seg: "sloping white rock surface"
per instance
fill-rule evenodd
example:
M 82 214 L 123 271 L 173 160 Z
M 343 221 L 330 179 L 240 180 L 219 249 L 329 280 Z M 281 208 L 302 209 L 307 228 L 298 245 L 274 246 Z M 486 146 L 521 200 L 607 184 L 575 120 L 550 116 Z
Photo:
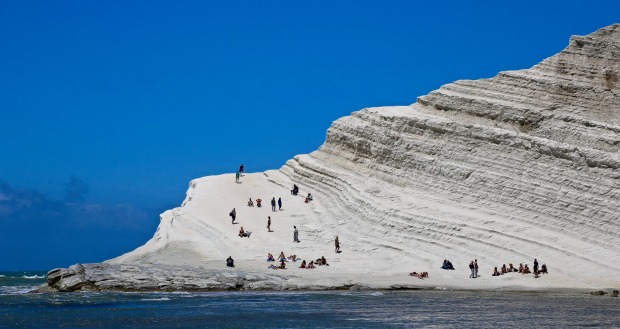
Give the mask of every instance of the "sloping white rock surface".
M 368 108 L 335 121 L 328 131 L 325 143 L 315 152 L 290 159 L 280 170 L 245 175 L 237 185 L 233 175 L 210 176 L 192 181 L 182 206 L 163 213 L 155 236 L 139 249 L 107 262 L 151 267 L 182 266 L 235 273 L 254 273 L 264 281 L 274 280 L 269 287 L 300 288 L 364 286 L 377 288 L 412 287 L 449 287 L 479 289 L 593 288 L 620 287 L 620 25 L 613 25 L 584 36 L 573 36 L 565 50 L 527 70 L 501 72 L 495 78 L 451 83 L 419 99 L 411 106 Z M 282 251 L 309 260 L 325 255 L 331 265 L 313 270 L 298 269 L 299 263 L 288 263 L 289 270 L 267 270 L 266 253 L 277 255 Z M 531 275 L 511 274 L 491 278 L 493 266 L 534 262 L 546 263 L 551 273 L 536 279 Z M 476 258 L 480 264 L 480 278 L 469 279 L 468 262 Z M 282 197 L 283 211 L 272 212 L 269 200 Z M 246 207 L 247 198 L 263 198 L 263 208 Z M 407 275 L 411 271 L 429 271 L 430 278 L 422 280 Z M 455 272 L 438 269 L 445 258 L 456 265 Z M 342 253 L 334 253 L 333 240 L 337 234 L 342 242 Z M 250 238 L 238 238 L 239 226 L 253 232 Z M 292 242 L 293 224 L 299 228 L 301 243 Z M 228 256 L 235 258 L 237 267 L 228 270 L 224 265 Z M 294 197 L 289 192 L 294 182 L 301 187 L 300 196 Z M 232 225 L 228 213 L 236 207 L 238 225 Z M 302 198 L 310 191 L 315 200 L 306 204 Z M 266 232 L 267 215 L 272 217 L 272 232 Z

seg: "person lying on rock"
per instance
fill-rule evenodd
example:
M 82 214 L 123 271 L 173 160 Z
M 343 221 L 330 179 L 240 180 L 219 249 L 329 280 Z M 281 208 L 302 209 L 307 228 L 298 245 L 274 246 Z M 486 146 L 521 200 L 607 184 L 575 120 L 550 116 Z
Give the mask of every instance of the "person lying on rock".
M 420 279 L 423 279 L 428 277 L 428 272 L 423 272 L 419 273 L 415 272 L 413 272 L 409 273 L 410 276 L 414 276 Z

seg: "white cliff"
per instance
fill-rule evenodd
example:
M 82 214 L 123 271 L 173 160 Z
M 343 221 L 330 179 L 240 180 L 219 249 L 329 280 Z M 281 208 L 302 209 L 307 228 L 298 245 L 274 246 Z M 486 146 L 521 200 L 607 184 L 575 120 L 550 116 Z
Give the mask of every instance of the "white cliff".
M 317 151 L 291 159 L 279 170 L 244 175 L 237 185 L 233 175 L 204 177 L 191 182 L 186 198 L 181 207 L 163 213 L 155 236 L 139 249 L 107 262 L 111 266 L 176 267 L 202 271 L 218 271 L 233 276 L 253 277 L 245 288 L 331 288 L 357 285 L 378 288 L 403 287 L 448 287 L 482 289 L 603 288 L 620 286 L 620 25 L 616 24 L 582 37 L 571 37 L 568 48 L 527 70 L 502 72 L 490 79 L 457 81 L 419 98 L 412 106 L 367 108 L 335 121 L 328 131 L 325 142 Z M 266 253 L 277 255 L 282 251 L 309 260 L 325 255 L 331 265 L 313 270 L 298 269 L 299 263 L 288 263 L 289 270 L 267 270 Z M 531 264 L 535 258 L 548 265 L 550 273 L 539 278 L 515 273 L 491 278 L 493 266 Z M 480 264 L 480 279 L 469 279 L 468 262 L 476 258 Z M 284 210 L 272 213 L 269 200 L 282 197 Z M 263 208 L 246 207 L 247 198 L 263 198 Z M 412 271 L 428 271 L 430 278 L 422 280 L 406 275 Z M 438 269 L 445 258 L 456 265 L 455 272 Z M 342 253 L 334 253 L 333 240 L 337 234 L 342 242 Z M 237 267 L 228 270 L 224 265 L 229 254 L 236 260 Z M 250 238 L 237 237 L 239 226 L 253 232 Z M 292 242 L 293 224 L 299 228 L 301 243 Z M 239 224 L 232 225 L 228 214 L 235 207 Z M 301 186 L 300 196 L 289 195 L 293 183 Z M 266 232 L 267 215 L 272 217 L 272 232 Z M 315 200 L 305 204 L 303 198 L 310 191 Z M 198 283 L 197 288 L 215 287 Z

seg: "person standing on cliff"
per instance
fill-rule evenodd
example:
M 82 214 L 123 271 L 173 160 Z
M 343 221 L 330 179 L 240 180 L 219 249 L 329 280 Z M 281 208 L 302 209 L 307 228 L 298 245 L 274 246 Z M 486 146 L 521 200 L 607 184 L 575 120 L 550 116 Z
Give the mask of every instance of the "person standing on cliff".
M 235 176 L 236 182 L 237 183 L 239 183 L 240 173 L 240 171 L 237 171 Z
M 294 228 L 294 242 L 300 243 L 298 242 L 300 242 L 298 238 L 298 231 L 295 225 Z
M 340 237 L 336 236 L 335 241 L 335 252 L 338 253 L 340 252 L 340 247 L 339 238 Z
M 272 211 L 274 211 L 275 213 L 276 209 L 276 201 L 274 196 L 271 201 Z
M 232 224 L 236 224 L 233 222 L 235 222 L 236 216 L 236 211 L 234 207 L 233 209 L 230 213 L 229 215 L 231 216 L 232 220 Z
M 278 204 L 278 209 L 280 212 L 282 205 L 282 201 L 280 197 L 277 202 Z
M 475 259 L 474 264 L 474 278 L 477 278 L 478 276 L 478 266 L 477 259 Z
M 271 232 L 270 225 L 271 227 L 271 220 L 270 216 L 268 216 L 268 220 L 267 224 L 268 232 Z
M 535 277 L 538 277 L 539 267 L 539 265 L 537 259 L 534 260 L 533 272 Z
M 469 265 L 470 271 L 471 271 L 470 278 L 474 278 L 474 263 L 472 260 Z

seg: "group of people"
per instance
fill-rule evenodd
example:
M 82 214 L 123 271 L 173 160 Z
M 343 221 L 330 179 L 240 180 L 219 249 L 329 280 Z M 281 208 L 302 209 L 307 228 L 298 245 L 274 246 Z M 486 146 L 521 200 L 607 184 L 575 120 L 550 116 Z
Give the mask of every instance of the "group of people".
M 539 269 L 539 265 L 537 259 L 534 259 L 533 269 L 529 268 L 528 264 L 520 263 L 518 269 L 514 267 L 510 262 L 508 268 L 504 263 L 499 270 L 495 266 L 492 276 L 499 276 L 507 273 L 516 272 L 523 274 L 531 274 L 533 273 L 536 278 L 541 274 L 548 274 L 547 266 L 544 263 Z
M 329 266 L 325 257 L 323 255 L 322 257 L 315 260 L 314 261 L 312 260 L 308 263 L 307 264 L 305 260 L 303 260 L 300 266 L 300 268 L 309 269 L 314 269 L 316 264 L 316 266 Z
M 285 262 L 293 261 L 294 262 L 298 260 L 295 254 L 286 258 L 283 252 L 281 252 L 277 260 L 280 262 L 280 266 L 270 265 L 270 268 L 279 269 L 285 269 L 286 267 Z M 304 259 L 300 267 L 301 268 L 314 268 L 315 266 L 328 266 L 327 262 L 324 256 L 308 263 Z M 282 199 L 280 198 L 276 201 L 274 196 L 271 201 L 272 211 L 282 211 Z M 240 184 L 240 177 L 243 177 L 244 167 L 242 163 L 236 173 L 236 182 Z M 242 238 L 245 237 L 249 238 L 252 232 L 244 230 L 242 226 L 239 231 L 238 236 Z M 299 243 L 299 232 L 296 226 L 293 226 L 293 242 Z M 236 208 L 233 208 L 229 214 L 232 224 L 236 224 Z M 335 252 L 340 254 L 340 243 L 339 238 L 337 235 L 334 242 L 335 244 Z M 295 183 L 291 191 L 292 195 L 297 196 L 299 192 L 299 188 Z M 226 261 L 228 267 L 234 267 L 234 262 L 230 256 Z M 307 203 L 313 200 L 311 193 L 308 193 L 304 202 Z M 271 232 L 271 217 L 268 216 L 267 226 L 268 232 Z M 276 260 L 271 253 L 268 253 L 267 261 L 275 262 Z M 246 205 L 249 207 L 254 207 L 254 201 L 250 197 Z M 258 197 L 256 200 L 256 207 L 262 207 L 262 200 Z

